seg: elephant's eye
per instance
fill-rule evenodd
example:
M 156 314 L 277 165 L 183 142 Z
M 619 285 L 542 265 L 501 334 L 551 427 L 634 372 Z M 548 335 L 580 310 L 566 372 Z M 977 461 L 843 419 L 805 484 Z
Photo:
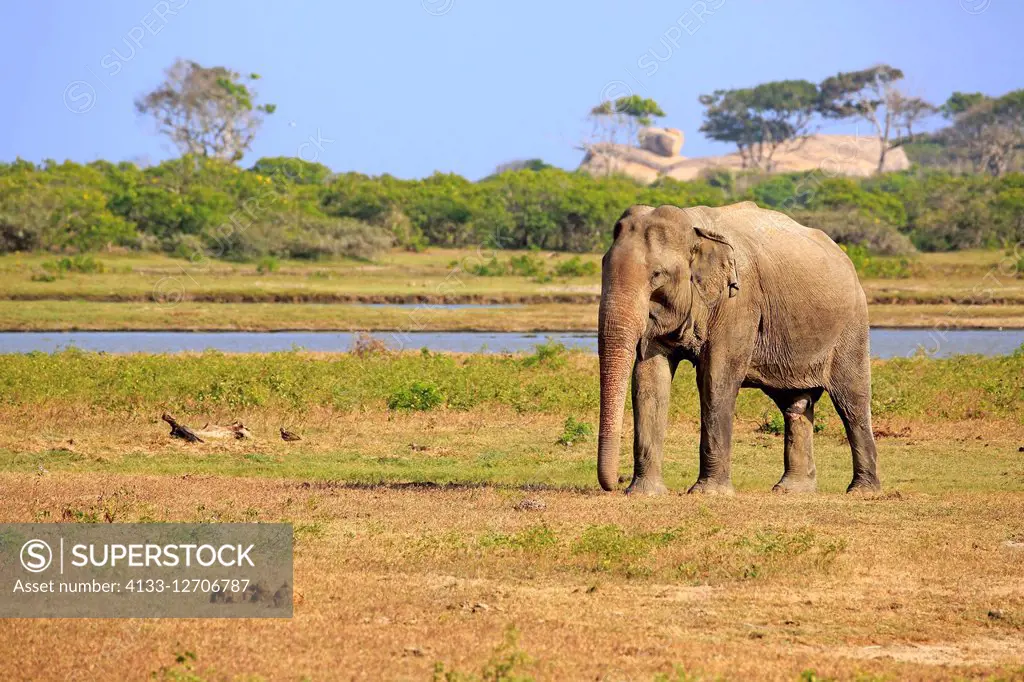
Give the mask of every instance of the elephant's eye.
M 652 273 L 651 278 L 652 282 L 660 280 L 666 273 L 662 270 L 656 270 Z

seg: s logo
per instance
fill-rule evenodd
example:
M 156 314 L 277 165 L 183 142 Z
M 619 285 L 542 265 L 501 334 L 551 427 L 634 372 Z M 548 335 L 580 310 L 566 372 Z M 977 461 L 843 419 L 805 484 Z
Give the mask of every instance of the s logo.
M 37 539 L 33 539 L 25 543 L 21 549 L 20 558 L 23 567 L 28 571 L 34 573 L 39 573 L 46 570 L 52 562 L 52 551 L 49 545 L 44 541 Z

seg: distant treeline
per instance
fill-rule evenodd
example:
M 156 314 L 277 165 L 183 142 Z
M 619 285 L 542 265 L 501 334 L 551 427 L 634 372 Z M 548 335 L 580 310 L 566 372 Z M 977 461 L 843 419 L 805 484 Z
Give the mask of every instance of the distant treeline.
M 472 182 L 456 175 L 439 173 L 421 180 L 332 173 L 327 167 L 293 158 L 263 158 L 246 171 L 226 161 L 187 156 L 142 169 L 130 163 L 0 163 L 0 252 L 39 250 L 88 251 L 116 247 L 169 252 L 183 257 L 246 260 L 267 256 L 313 259 L 338 255 L 367 259 L 393 243 L 408 248 L 480 245 L 502 248 L 535 248 L 583 252 L 606 247 L 615 220 L 629 204 L 721 205 L 750 198 L 762 206 L 783 210 L 806 224 L 826 230 L 840 243 L 859 244 L 876 253 L 1006 247 L 1024 240 L 1024 173 L 1010 173 L 1000 177 L 922 169 L 858 179 L 831 177 L 819 171 L 771 175 L 712 171 L 691 183 L 664 179 L 648 187 L 622 177 L 596 178 L 535 163 Z

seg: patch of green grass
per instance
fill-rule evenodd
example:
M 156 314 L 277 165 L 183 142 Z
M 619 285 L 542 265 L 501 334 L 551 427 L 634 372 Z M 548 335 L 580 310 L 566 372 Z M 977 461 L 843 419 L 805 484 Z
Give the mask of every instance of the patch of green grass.
M 51 261 L 47 261 L 42 264 L 43 269 L 61 276 L 65 273 L 94 274 L 100 274 L 105 272 L 106 268 L 104 264 L 91 255 L 84 254 L 68 257 L 64 257 Z
M 450 409 L 465 410 L 488 406 L 508 406 L 519 412 L 587 414 L 599 406 L 598 358 L 567 350 L 559 343 L 547 342 L 527 356 L 386 353 L 314 355 L 298 351 L 235 356 L 211 351 L 196 355 L 111 355 L 69 350 L 53 354 L 37 353 L 0 355 L 0 405 L 40 406 L 73 404 L 84 408 L 136 412 L 208 413 L 219 408 L 234 411 L 255 408 L 303 411 L 315 406 L 344 410 L 391 407 L 400 410 L 432 409 L 446 403 Z M 969 419 L 1001 418 L 1024 424 L 1024 354 L 999 357 L 961 356 L 949 359 L 906 358 L 874 362 L 872 411 L 875 418 L 898 417 L 934 422 Z M 696 421 L 700 410 L 692 367 L 681 364 L 673 383 L 670 416 Z M 762 392 L 744 389 L 737 400 L 737 418 L 760 421 L 776 407 Z M 816 406 L 817 419 L 830 422 L 838 418 L 826 394 Z
M 657 532 L 641 533 L 629 533 L 619 526 L 613 524 L 591 526 L 584 530 L 572 547 L 572 554 L 589 558 L 592 562 L 591 566 L 592 570 L 621 572 L 628 576 L 647 573 L 644 561 L 656 548 L 665 547 L 683 535 L 681 529 L 669 529 Z
M 558 538 L 554 531 L 545 524 L 539 524 L 511 534 L 490 532 L 479 538 L 479 545 L 484 548 L 503 548 L 536 552 L 555 547 L 558 543 Z

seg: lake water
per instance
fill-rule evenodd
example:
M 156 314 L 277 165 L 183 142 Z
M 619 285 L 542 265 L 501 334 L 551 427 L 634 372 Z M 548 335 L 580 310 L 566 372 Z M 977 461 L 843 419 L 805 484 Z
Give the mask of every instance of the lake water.
M 225 352 L 272 352 L 300 348 L 311 351 L 341 352 L 351 349 L 354 337 L 352 333 L 326 332 L 0 332 L 0 353 L 52 352 L 72 347 L 84 350 L 114 353 L 173 353 L 213 349 Z M 939 331 L 928 329 L 871 329 L 872 356 L 884 358 L 912 355 L 918 348 L 935 357 L 947 357 L 960 354 L 1000 355 L 1011 353 L 1024 343 L 1024 330 L 989 330 Z M 494 353 L 530 351 L 534 346 L 551 338 L 569 347 L 597 353 L 597 338 L 592 334 L 553 333 L 417 332 L 377 332 L 372 335 L 395 349 L 415 350 L 425 347 L 433 351 Z

